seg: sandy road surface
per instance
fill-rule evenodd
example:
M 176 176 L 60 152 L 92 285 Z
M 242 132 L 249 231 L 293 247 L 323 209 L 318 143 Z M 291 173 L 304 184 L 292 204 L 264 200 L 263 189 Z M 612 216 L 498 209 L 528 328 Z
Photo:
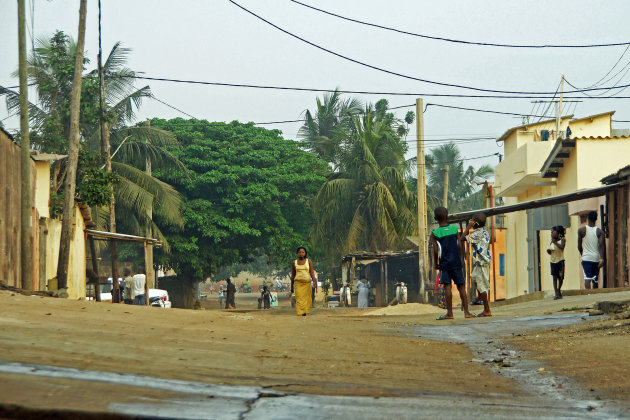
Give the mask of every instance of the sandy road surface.
M 475 362 L 476 356 L 464 342 L 456 339 L 443 341 L 421 338 L 412 333 L 414 327 L 435 326 L 439 329 L 474 323 L 478 332 L 493 328 L 491 321 L 532 315 L 558 313 L 562 309 L 583 307 L 604 299 L 600 296 L 577 296 L 558 301 L 545 300 L 494 308 L 495 318 L 466 320 L 457 312 L 455 321 L 435 321 L 436 310 L 424 306 L 400 308 L 404 315 L 397 315 L 394 307 L 387 316 L 369 316 L 369 310 L 316 308 L 310 317 L 297 317 L 287 305 L 268 312 L 242 309 L 255 306 L 255 296 L 237 296 L 238 313 L 216 310 L 185 311 L 25 296 L 0 290 L 0 345 L 3 362 L 22 362 L 109 372 L 125 372 L 160 378 L 177 379 L 216 384 L 253 386 L 280 392 L 298 392 L 334 396 L 385 396 L 419 398 L 433 395 L 432 401 L 438 401 L 445 390 L 463 400 L 475 401 L 491 395 L 500 400 L 537 406 L 517 382 Z M 546 358 L 547 353 L 539 349 L 548 347 L 555 334 L 563 339 L 581 329 L 581 341 L 593 334 L 584 324 L 514 337 L 512 344 L 521 345 L 539 359 L 571 376 L 573 363 L 581 369 L 574 378 L 588 391 L 595 377 L 605 377 L 617 387 L 597 387 L 598 397 L 613 399 L 630 391 L 630 383 L 607 357 L 606 345 L 630 347 L 629 336 L 605 334 L 600 339 L 599 364 L 586 363 L 571 352 L 578 346 L 563 347 L 563 363 Z M 105 395 L 106 386 L 95 384 L 87 386 L 46 381 L 47 385 L 15 375 L 0 374 L 0 403 L 17 403 L 28 407 L 37 402 L 46 406 L 46 398 L 63 407 L 62 388 L 96 389 L 88 395 Z M 117 391 L 102 398 L 84 398 L 82 408 L 107 409 L 113 400 L 124 403 L 131 394 L 123 392 L 124 387 L 116 387 Z M 132 392 L 134 401 L 144 398 L 170 398 L 166 390 Z M 630 297 L 630 293 L 615 294 L 618 299 Z

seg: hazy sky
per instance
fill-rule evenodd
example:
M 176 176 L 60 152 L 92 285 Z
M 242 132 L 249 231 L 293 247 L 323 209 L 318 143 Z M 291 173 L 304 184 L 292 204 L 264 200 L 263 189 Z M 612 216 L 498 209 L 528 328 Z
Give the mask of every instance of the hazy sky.
M 181 1 L 102 0 L 102 26 L 104 56 L 118 40 L 133 50 L 128 65 L 145 76 L 213 82 L 386 92 L 476 94 L 483 92 L 427 84 L 367 68 L 327 53 L 290 36 L 252 16 L 227 0 Z M 555 92 L 562 74 L 574 85 L 584 87 L 599 81 L 623 55 L 626 46 L 580 49 L 528 49 L 473 46 L 422 39 L 340 20 L 286 0 L 235 0 L 239 4 L 284 29 L 322 47 L 370 65 L 422 79 L 494 90 Z M 521 44 L 580 44 L 630 42 L 629 1 L 435 1 L 394 0 L 389 2 L 366 0 L 356 1 L 302 0 L 308 4 L 352 18 L 416 33 L 472 41 Z M 306 108 L 314 108 L 317 93 L 192 85 L 138 80 L 137 87 L 148 84 L 157 98 L 198 118 L 213 121 L 279 121 L 298 119 Z M 520 117 L 429 107 L 424 117 L 428 149 L 447 139 L 457 139 L 466 158 L 502 151 L 494 140 L 460 141 L 472 137 L 498 137 L 508 128 L 521 124 Z M 34 27 L 28 11 L 29 30 L 38 38 L 49 38 L 57 28 L 76 38 L 79 0 L 26 0 L 29 11 L 34 2 Z M 17 85 L 11 74 L 17 67 L 17 1 L 0 0 L 0 86 Z M 532 99 L 443 98 L 424 96 L 424 102 L 529 114 L 533 108 Z M 569 105 L 578 117 L 616 109 L 615 120 L 630 120 L 630 99 L 586 99 Z M 95 68 L 98 49 L 97 1 L 89 0 L 85 55 L 91 60 L 88 69 Z M 156 101 L 145 101 L 138 115 L 139 120 L 153 117 L 170 118 L 186 116 Z M 391 107 L 415 103 L 416 96 L 354 95 L 368 103 L 386 97 Z M 9 131 L 19 128 L 18 118 L 8 116 L 4 101 L 0 99 L 0 117 Z M 269 125 L 283 131 L 286 138 L 296 138 L 300 123 Z M 630 64 L 629 50 L 610 75 Z M 415 124 L 409 135 L 410 155 L 415 155 Z M 468 161 L 472 164 L 497 163 L 497 157 Z M 616 83 L 630 66 L 605 85 Z M 618 128 L 630 127 L 630 123 L 613 123 Z M 618 84 L 630 84 L 628 74 Z M 407 109 L 395 111 L 402 118 Z M 619 94 L 630 96 L 630 89 Z

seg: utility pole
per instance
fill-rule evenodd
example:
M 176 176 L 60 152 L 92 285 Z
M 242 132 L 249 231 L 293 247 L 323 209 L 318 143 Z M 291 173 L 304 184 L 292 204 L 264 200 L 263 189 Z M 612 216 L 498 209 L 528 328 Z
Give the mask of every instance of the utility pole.
M 560 138 L 560 125 L 562 113 L 562 102 L 563 98 L 564 80 L 564 75 L 562 75 L 560 88 L 560 92 L 559 101 L 557 102 L 556 113 L 556 139 Z
M 153 268 L 153 248 L 152 243 L 146 242 L 146 282 L 149 288 L 155 288 L 155 272 Z M 149 204 L 147 212 L 148 220 L 147 220 L 145 236 L 148 238 L 152 237 L 152 199 Z M 147 147 L 147 153 L 145 162 L 147 175 L 152 176 L 152 169 L 150 155 Z M 146 119 L 146 126 L 150 127 L 150 120 Z M 147 136 L 145 139 L 146 144 L 149 145 L 149 140 Z M 147 303 L 148 301 L 148 294 L 147 296 Z
M 74 200 L 76 188 L 76 176 L 80 138 L 79 125 L 82 76 L 85 38 L 85 28 L 87 0 L 80 0 L 78 36 L 76 49 L 75 64 L 71 95 L 70 115 L 69 148 L 66 176 L 64 190 L 64 202 L 59 256 L 57 274 L 59 290 L 67 288 L 67 281 L 70 246 L 74 216 Z
M 449 181 L 449 165 L 445 165 L 443 169 L 444 173 L 444 178 L 443 199 L 443 206 L 448 209 L 448 201 Z
M 424 303 L 427 301 L 425 289 L 425 283 L 427 276 L 428 249 L 427 238 L 427 219 L 425 165 L 424 140 L 423 107 L 423 100 L 419 97 L 416 101 L 417 152 L 417 185 L 418 207 L 419 264 L 419 294 L 418 298 L 419 302 Z
M 18 0 L 18 38 L 19 60 L 20 121 L 21 171 L 21 223 L 20 227 L 21 231 L 20 261 L 21 287 L 27 290 L 33 290 L 32 268 L 31 229 L 32 228 L 31 199 L 30 193 L 31 189 L 31 180 L 30 149 L 28 105 L 28 91 L 27 76 L 25 6 L 25 0 Z

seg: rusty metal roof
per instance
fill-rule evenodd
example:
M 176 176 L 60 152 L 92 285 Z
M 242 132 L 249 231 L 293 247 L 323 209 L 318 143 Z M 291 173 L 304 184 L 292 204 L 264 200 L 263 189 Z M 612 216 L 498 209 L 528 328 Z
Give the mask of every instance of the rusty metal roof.
M 630 165 L 629 165 L 622 168 L 616 172 L 601 179 L 601 183 L 608 185 L 616 183 L 626 179 L 630 178 Z

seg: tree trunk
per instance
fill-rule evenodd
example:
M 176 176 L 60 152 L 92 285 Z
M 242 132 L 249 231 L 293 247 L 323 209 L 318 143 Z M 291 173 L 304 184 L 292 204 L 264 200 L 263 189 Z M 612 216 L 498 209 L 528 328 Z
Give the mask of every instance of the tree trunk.
M 73 82 L 71 95 L 70 118 L 69 148 L 64 193 L 64 202 L 61 237 L 57 275 L 59 289 L 67 288 L 67 280 L 73 220 L 75 191 L 76 187 L 76 175 L 78 160 L 78 153 L 80 140 L 79 125 L 81 90 L 84 52 L 87 0 L 80 0 L 78 35 Z
M 182 287 L 183 307 L 185 309 L 194 309 L 194 303 L 196 299 L 195 291 L 197 290 L 197 285 L 200 280 L 191 279 L 187 277 L 186 279 L 182 279 L 181 283 Z

